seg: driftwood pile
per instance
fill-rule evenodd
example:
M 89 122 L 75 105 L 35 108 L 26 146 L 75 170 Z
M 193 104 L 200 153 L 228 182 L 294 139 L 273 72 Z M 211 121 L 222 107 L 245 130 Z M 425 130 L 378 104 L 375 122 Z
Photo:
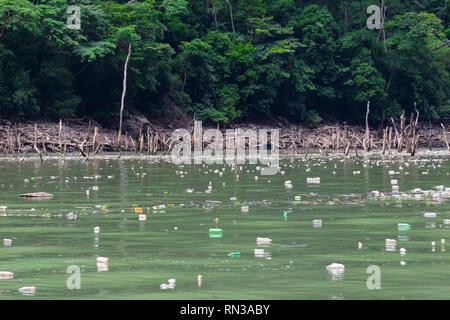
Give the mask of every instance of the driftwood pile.
M 118 131 L 100 128 L 98 124 L 86 120 L 68 119 L 59 123 L 49 122 L 27 123 L 14 124 L 8 121 L 0 122 L 0 153 L 7 155 L 24 155 L 28 153 L 38 153 L 42 161 L 48 153 L 59 154 L 62 158 L 68 153 L 78 153 L 88 160 L 103 152 L 133 152 L 152 155 L 159 154 L 168 154 L 172 149 L 176 141 L 172 141 L 173 128 L 157 127 L 150 123 L 141 126 L 138 136 L 132 136 L 126 133 L 117 146 Z M 419 148 L 446 148 L 450 151 L 447 133 L 449 128 L 443 124 L 433 126 L 431 122 L 419 124 L 419 113 L 416 107 L 407 122 L 404 110 L 398 121 L 391 118 L 390 125 L 374 130 L 369 128 L 370 101 L 367 106 L 365 128 L 358 126 L 351 126 L 345 123 L 325 124 L 307 126 L 290 125 L 279 123 L 273 126 L 250 124 L 238 127 L 243 130 L 251 129 L 255 130 L 275 128 L 280 128 L 279 145 L 280 150 L 289 150 L 295 155 L 302 149 L 308 154 L 311 149 L 318 149 L 322 155 L 341 150 L 346 156 L 352 151 L 358 157 L 358 149 L 368 151 L 379 148 L 383 154 L 390 153 L 394 150 L 401 152 L 405 150 L 413 156 Z M 194 140 L 194 125 L 192 121 L 187 128 Z M 217 127 L 225 137 L 226 129 Z M 209 128 L 203 126 L 203 133 Z

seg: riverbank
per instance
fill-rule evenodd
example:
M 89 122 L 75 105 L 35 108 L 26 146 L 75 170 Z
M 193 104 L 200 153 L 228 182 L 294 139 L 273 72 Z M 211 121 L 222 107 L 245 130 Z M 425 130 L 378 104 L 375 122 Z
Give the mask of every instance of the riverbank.
M 32 121 L 17 123 L 7 120 L 0 120 L 0 153 L 4 154 L 51 153 L 70 153 L 77 152 L 86 157 L 102 152 L 117 152 L 117 131 L 112 129 L 104 128 L 92 119 L 63 119 L 61 123 L 44 120 L 36 122 Z M 225 136 L 225 130 L 239 128 L 246 130 L 271 129 L 275 128 L 280 130 L 280 149 L 297 151 L 302 150 L 316 149 L 323 150 L 340 149 L 344 151 L 350 141 L 353 148 L 360 150 L 364 149 L 363 142 L 365 135 L 365 127 L 352 125 L 347 126 L 330 123 L 312 124 L 291 124 L 279 122 L 271 124 L 248 124 L 236 126 L 219 127 Z M 146 119 L 141 117 L 128 118 L 124 123 L 125 130 L 120 143 L 120 151 L 127 152 L 139 152 L 151 154 L 168 151 L 172 148 L 171 139 L 172 132 L 178 128 L 183 128 L 193 132 L 193 123 L 176 124 L 180 127 L 158 125 L 151 123 Z M 416 127 L 418 139 L 418 148 L 447 148 L 443 128 L 439 125 L 420 124 Z M 383 148 L 384 133 L 383 129 L 371 128 L 370 133 L 373 149 L 379 149 Z M 203 125 L 203 131 L 217 127 Z M 450 136 L 450 131 L 447 125 L 446 134 Z M 388 144 L 384 148 L 389 149 Z

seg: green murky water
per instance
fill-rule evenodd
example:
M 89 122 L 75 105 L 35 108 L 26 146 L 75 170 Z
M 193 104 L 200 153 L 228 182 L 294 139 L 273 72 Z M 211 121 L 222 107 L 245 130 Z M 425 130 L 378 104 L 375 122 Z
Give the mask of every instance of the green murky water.
M 260 176 L 255 165 L 220 166 L 190 165 L 179 167 L 156 158 L 100 159 L 88 162 L 78 160 L 16 161 L 0 160 L 0 205 L 8 208 L 0 208 L 0 239 L 12 239 L 12 246 L 0 246 L 0 270 L 14 272 L 14 279 L 0 279 L 0 299 L 450 299 L 450 225 L 444 224 L 444 219 L 450 219 L 450 193 L 433 187 L 440 185 L 450 187 L 450 164 L 448 155 L 432 154 L 411 158 L 375 158 L 346 159 L 342 157 L 289 158 L 283 158 L 279 165 L 285 175 Z M 66 269 L 72 265 L 79 266 L 81 273 L 81 289 L 68 290 Z M 366 269 L 372 265 L 379 266 L 381 273 L 381 289 L 368 290 Z M 39 191 L 51 192 L 55 198 L 47 200 L 22 199 L 17 194 Z M 334 262 L 346 265 L 343 274 L 330 274 L 325 267 Z M 98 256 L 109 258 L 108 271 L 99 271 L 96 262 Z M 223 238 L 210 238 L 208 230 L 217 227 L 223 229 Z M 177 280 L 175 289 L 161 290 L 160 285 L 173 278 Z M 386 238 L 398 240 L 394 251 L 388 251 L 384 243 Z M 36 286 L 35 295 L 22 295 L 18 288 Z M 256 237 L 271 237 L 272 244 L 257 245 Z M 135 207 L 142 208 L 148 220 L 139 222 Z M 397 179 L 400 194 L 392 194 L 391 179 Z M 409 223 L 412 230 L 398 231 L 397 223 Z M 307 184 L 307 177 L 321 177 L 320 184 Z M 436 218 L 425 218 L 422 212 L 436 212 L 442 215 Z M 284 186 L 285 180 L 292 180 L 293 187 L 289 189 Z M 312 225 L 315 219 L 322 219 L 321 227 Z M 230 252 L 240 252 L 240 257 L 229 257 Z M 197 280 L 198 274 L 203 277 L 201 287 Z M 248 212 L 242 212 L 241 206 L 249 206 Z M 100 226 L 100 234 L 93 233 L 96 226 Z M 412 191 L 415 187 L 430 192 Z M 406 248 L 406 254 L 400 254 L 400 248 Z M 301 201 L 294 201 L 294 196 L 301 196 Z

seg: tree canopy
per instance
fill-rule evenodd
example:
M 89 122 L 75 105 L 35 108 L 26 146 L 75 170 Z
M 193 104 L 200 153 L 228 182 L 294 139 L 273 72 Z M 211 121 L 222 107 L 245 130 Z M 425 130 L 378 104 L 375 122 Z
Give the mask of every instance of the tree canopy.
M 366 9 L 374 1 L 360 0 L 331 1 L 257 0 L 40 0 L 0 0 L 0 116 L 31 118 L 88 115 L 96 119 L 114 118 L 119 114 L 122 88 L 122 71 L 129 44 L 133 47 L 129 65 L 129 75 L 125 110 L 137 110 L 151 118 L 196 117 L 207 121 L 226 123 L 283 117 L 291 121 L 319 121 L 323 119 L 358 121 L 364 120 L 367 101 L 371 100 L 371 119 L 376 121 L 400 114 L 402 109 L 413 110 L 415 101 L 422 116 L 427 119 L 448 119 L 450 115 L 450 49 L 447 45 L 435 48 L 450 38 L 449 17 L 450 9 L 446 1 L 427 0 L 421 1 L 386 0 L 385 35 L 379 30 L 368 30 L 366 23 L 368 16 Z M 67 9 L 70 5 L 79 6 L 81 15 L 81 29 L 69 29 L 66 22 L 69 16 Z

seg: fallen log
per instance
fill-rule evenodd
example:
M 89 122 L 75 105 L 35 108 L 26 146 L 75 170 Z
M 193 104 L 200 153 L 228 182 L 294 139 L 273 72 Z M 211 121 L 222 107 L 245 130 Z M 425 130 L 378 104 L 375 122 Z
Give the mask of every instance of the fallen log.
M 53 194 L 52 194 L 45 192 L 37 192 L 35 193 L 30 193 L 20 194 L 19 197 L 34 198 L 53 198 Z

